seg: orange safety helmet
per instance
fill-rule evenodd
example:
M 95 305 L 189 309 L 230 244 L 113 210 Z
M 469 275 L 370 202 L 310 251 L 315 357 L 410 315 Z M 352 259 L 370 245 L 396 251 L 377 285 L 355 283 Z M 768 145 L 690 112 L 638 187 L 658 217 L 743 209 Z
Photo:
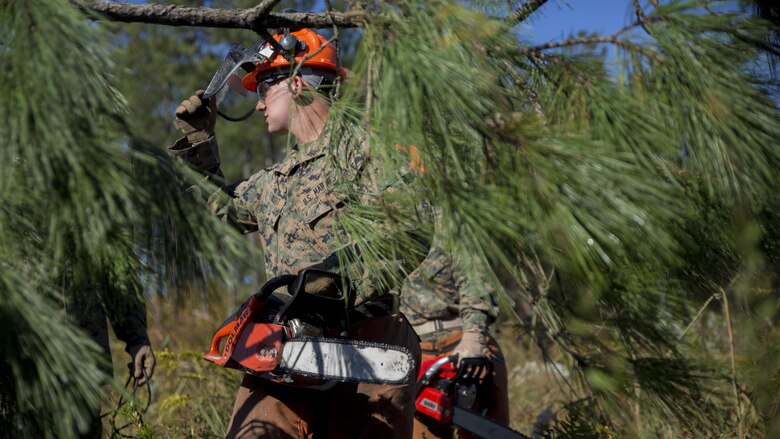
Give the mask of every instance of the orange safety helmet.
M 292 32 L 286 29 L 275 34 L 273 38 L 294 57 L 296 63 L 304 62 L 302 68 L 307 67 L 329 71 L 343 78 L 345 74 L 344 70 L 338 67 L 336 48 L 321 35 L 307 28 Z M 252 92 L 256 91 L 258 77 L 278 69 L 290 68 L 292 63 L 272 46 L 273 54 L 263 61 L 255 64 L 255 70 L 244 76 L 242 80 L 243 87 Z M 272 44 L 267 41 L 260 49 L 260 54 Z M 316 51 L 316 54 L 309 59 L 303 60 Z

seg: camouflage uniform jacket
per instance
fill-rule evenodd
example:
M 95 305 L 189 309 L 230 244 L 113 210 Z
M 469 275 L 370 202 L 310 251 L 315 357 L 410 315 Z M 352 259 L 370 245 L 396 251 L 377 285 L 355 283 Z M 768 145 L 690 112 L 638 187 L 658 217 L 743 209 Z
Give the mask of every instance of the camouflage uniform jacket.
M 434 245 L 419 267 L 410 274 L 403 285 L 400 309 L 413 325 L 418 325 L 431 320 L 449 320 L 459 317 L 463 320 L 463 330 L 475 329 L 486 331 L 488 327 L 497 316 L 497 309 L 491 287 L 486 280 L 469 278 L 460 267 L 457 260 L 438 246 Z
M 342 182 L 367 184 L 368 179 L 363 177 L 365 143 L 357 136 L 345 139 L 333 148 L 322 140 L 306 145 L 294 147 L 284 160 L 254 174 L 227 191 L 233 198 L 226 204 L 216 204 L 211 207 L 219 216 L 245 233 L 258 231 L 262 239 L 267 279 L 283 274 L 294 274 L 307 267 L 327 261 L 321 268 L 338 270 L 335 253 L 340 245 L 336 236 L 342 230 L 337 220 L 344 210 L 347 195 L 339 189 Z M 213 136 L 206 141 L 192 145 L 183 137 L 170 150 L 172 155 L 180 157 L 202 171 L 220 176 L 218 154 L 214 152 L 202 153 L 201 148 L 216 151 L 216 140 Z M 356 305 L 366 298 L 378 296 L 388 291 L 371 291 L 373 283 L 364 279 L 352 279 L 358 282 L 360 293 Z M 207 164 L 198 157 L 218 157 Z
M 110 364 L 111 358 L 107 317 L 111 324 L 117 337 L 127 345 L 125 349 L 128 354 L 133 347 L 150 344 L 146 329 L 147 325 L 145 304 L 139 294 L 128 297 L 110 293 L 112 286 L 106 283 L 99 286 L 95 285 L 84 288 L 78 288 L 72 285 L 65 291 L 63 304 L 66 312 L 102 349 L 104 357 L 107 361 L 106 365 Z

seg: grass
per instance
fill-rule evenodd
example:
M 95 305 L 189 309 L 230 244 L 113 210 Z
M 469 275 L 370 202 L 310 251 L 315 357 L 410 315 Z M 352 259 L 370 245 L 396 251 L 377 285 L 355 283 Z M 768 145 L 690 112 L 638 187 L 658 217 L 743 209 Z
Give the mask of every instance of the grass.
M 125 422 L 134 421 L 121 432 L 128 435 L 152 438 L 197 438 L 224 437 L 234 399 L 242 374 L 236 370 L 220 368 L 202 359 L 201 355 L 206 352 L 213 332 L 228 314 L 227 299 L 223 297 L 211 297 L 206 305 L 193 297 L 177 309 L 170 301 L 153 300 L 149 305 L 149 333 L 157 360 L 157 366 L 152 384 L 153 400 L 140 424 L 127 407 L 118 418 Z M 496 332 L 507 359 L 509 378 L 510 417 L 513 428 L 528 434 L 532 431 L 534 421 L 547 409 L 557 411 L 567 399 L 566 389 L 557 372 L 551 367 L 545 366 L 536 349 L 530 349 L 522 332 L 509 326 L 503 326 Z M 112 351 L 116 381 L 123 384 L 127 377 L 127 355 L 124 351 L 124 345 L 112 335 Z M 112 409 L 117 401 L 117 393 L 112 391 L 112 397 L 106 404 L 104 411 Z M 143 405 L 147 399 L 146 390 L 140 390 L 138 404 Z M 111 429 L 104 420 L 104 432 L 110 433 Z

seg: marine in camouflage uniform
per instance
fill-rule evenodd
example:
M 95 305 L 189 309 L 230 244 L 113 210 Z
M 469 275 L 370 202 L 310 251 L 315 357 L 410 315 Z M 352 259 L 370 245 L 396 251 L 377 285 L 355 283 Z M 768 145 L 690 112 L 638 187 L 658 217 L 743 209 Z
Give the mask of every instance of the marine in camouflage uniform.
M 338 218 L 344 208 L 343 196 L 335 189 L 339 171 L 332 161 L 331 149 L 325 142 L 294 147 L 286 159 L 257 173 L 235 187 L 231 201 L 217 210 L 220 215 L 246 233 L 258 231 L 262 237 L 267 278 L 298 272 L 307 267 L 332 259 L 337 244 L 334 230 L 338 230 Z M 330 390 L 322 391 L 277 384 L 246 374 L 236 399 L 228 437 L 308 437 L 319 434 L 330 437 L 410 437 L 414 408 L 415 385 L 388 385 L 340 383 Z M 349 331 L 349 338 L 405 346 L 413 353 L 419 366 L 419 340 L 403 315 L 392 312 L 387 316 L 368 318 L 353 325 Z M 217 149 L 214 136 L 203 143 L 192 145 L 184 137 L 175 144 L 171 153 L 182 157 L 197 156 L 200 149 Z M 360 305 L 387 291 L 366 291 L 365 285 L 355 305 Z M 218 164 L 211 168 L 212 174 L 219 174 Z
M 125 343 L 125 350 L 131 358 L 132 369 L 140 383 L 151 377 L 155 366 L 155 361 L 148 336 L 145 306 L 141 297 L 134 295 L 126 298 L 118 297 L 103 297 L 95 286 L 85 288 L 70 287 L 66 292 L 64 307 L 66 312 L 89 336 L 97 344 L 101 347 L 104 360 L 101 365 L 102 370 L 110 376 L 113 374 L 109 341 L 108 320 L 111 324 L 117 337 Z M 102 434 L 100 412 L 93 413 L 90 430 L 80 435 L 83 438 L 100 438 Z M 100 285 L 100 291 L 110 290 L 110 285 Z M 146 377 L 142 374 L 141 369 L 145 369 Z
M 316 124 L 327 117 L 328 108 L 317 94 L 306 100 L 298 95 L 312 89 L 299 76 L 277 79 L 261 93 L 257 109 L 264 112 L 270 133 L 295 134 L 298 139 L 313 137 L 311 141 L 294 146 L 284 160 L 255 174 L 240 184 L 224 188 L 233 198 L 226 204 L 213 203 L 212 208 L 225 220 L 245 232 L 259 232 L 262 239 L 267 277 L 296 273 L 315 264 L 319 268 L 339 270 L 335 253 L 338 249 L 339 218 L 348 202 L 339 185 L 344 182 L 365 186 L 368 193 L 376 190 L 366 175 L 367 162 L 362 154 L 366 147 L 358 136 L 346 137 L 337 145 L 331 145 L 324 127 Z M 327 391 L 276 383 L 246 373 L 237 395 L 227 437 L 302 438 L 408 438 L 412 435 L 416 384 L 386 385 L 360 383 L 338 383 Z M 383 284 L 365 279 L 352 279 L 360 291 L 355 307 L 374 310 L 359 321 L 353 320 L 348 332 L 348 338 L 397 345 L 409 349 L 418 369 L 420 355 L 419 340 L 407 320 L 396 310 L 385 307 L 388 290 L 371 286 Z M 219 156 L 213 130 L 216 109 L 212 101 L 204 106 L 199 93 L 184 102 L 177 110 L 177 124 L 186 135 L 170 149 L 170 153 L 210 176 L 221 176 Z M 308 41 L 306 50 L 316 50 L 317 41 Z M 321 109 L 324 114 L 311 114 Z
M 111 355 L 109 341 L 108 322 L 109 320 L 118 339 L 125 343 L 125 350 L 134 360 L 138 347 L 151 345 L 146 330 L 147 325 L 144 302 L 139 298 L 134 297 L 120 303 L 115 300 L 103 300 L 96 291 L 89 289 L 84 292 L 71 292 L 67 293 L 66 313 L 102 348 L 104 361 L 103 367 L 105 372 L 110 373 Z
M 503 355 L 497 342 L 489 333 L 488 327 L 497 317 L 497 310 L 490 283 L 484 280 L 467 276 L 457 260 L 438 246 L 434 245 L 420 266 L 410 274 L 403 285 L 400 309 L 409 319 L 421 339 L 422 361 L 456 353 L 462 358 L 471 357 L 487 357 L 494 365 L 493 382 L 487 416 L 507 426 L 509 421 L 507 383 L 507 371 Z M 414 438 L 452 438 L 454 429 L 444 428 L 422 414 L 415 417 Z M 475 437 L 462 429 L 457 435 L 461 438 Z

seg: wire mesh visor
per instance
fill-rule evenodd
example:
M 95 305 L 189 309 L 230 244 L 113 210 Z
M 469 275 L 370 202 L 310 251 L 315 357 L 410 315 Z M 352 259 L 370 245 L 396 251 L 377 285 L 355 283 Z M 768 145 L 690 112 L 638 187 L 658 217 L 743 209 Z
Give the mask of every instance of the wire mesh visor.
M 254 113 L 257 100 L 255 96 L 250 96 L 249 92 L 243 87 L 241 81 L 244 75 L 255 70 L 255 63 L 264 61 L 272 56 L 275 52 L 272 46 L 268 45 L 262 50 L 258 52 L 259 47 L 263 46 L 265 42 L 260 42 L 252 49 L 248 49 L 237 43 L 232 44 L 227 54 L 212 78 L 204 94 L 203 99 L 216 99 L 219 116 L 231 121 L 241 121 L 246 119 Z

